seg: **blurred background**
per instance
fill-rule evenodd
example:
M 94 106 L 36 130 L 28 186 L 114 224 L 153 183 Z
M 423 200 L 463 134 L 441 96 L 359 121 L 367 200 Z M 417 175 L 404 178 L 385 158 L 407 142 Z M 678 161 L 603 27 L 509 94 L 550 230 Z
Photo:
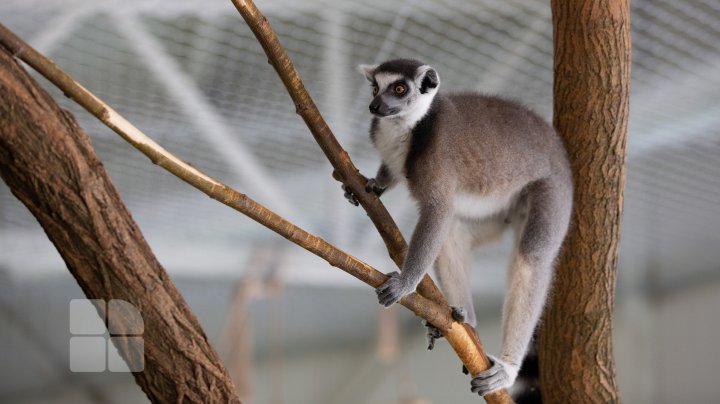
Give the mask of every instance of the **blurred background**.
M 39 77 L 44 87 L 80 121 L 153 250 L 183 294 L 232 373 L 245 403 L 477 403 L 457 359 L 443 340 L 428 353 L 420 320 L 404 310 L 379 310 L 373 290 L 164 172 Z M 395 269 L 364 211 L 347 203 L 326 162 L 261 49 L 229 0 L 163 0 L 2 0 L 0 20 L 173 153 L 334 244 L 386 272 Z M 717 381 L 720 374 L 720 231 L 720 4 L 715 0 L 636 0 L 632 2 L 633 66 L 628 168 L 615 323 L 615 351 L 622 398 L 628 403 L 717 402 Z M 379 161 L 368 140 L 370 87 L 354 66 L 397 57 L 418 57 L 437 68 L 445 90 L 477 90 L 516 98 L 552 119 L 552 32 L 549 2 L 521 0 L 348 1 L 258 0 L 333 131 L 364 174 L 373 176 Z M 68 368 L 69 302 L 83 294 L 35 220 L 0 181 L 0 403 L 139 403 L 148 401 L 127 373 L 73 373 Z M 499 351 L 501 298 L 510 245 L 509 237 L 476 253 L 473 283 L 481 335 L 490 354 Z M 406 236 L 410 234 L 417 214 L 404 189 L 382 196 Z

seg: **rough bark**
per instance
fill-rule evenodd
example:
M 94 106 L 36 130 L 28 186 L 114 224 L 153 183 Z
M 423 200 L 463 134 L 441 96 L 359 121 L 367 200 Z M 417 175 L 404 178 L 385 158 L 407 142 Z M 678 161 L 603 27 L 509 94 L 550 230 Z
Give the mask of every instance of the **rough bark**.
M 566 143 L 574 175 L 575 187 L 575 204 L 570 231 L 560 258 L 552 297 L 545 314 L 539 346 L 543 400 L 547 403 L 598 403 L 619 402 L 612 349 L 612 318 L 625 177 L 626 141 L 629 104 L 631 47 L 629 5 L 627 0 L 587 1 L 569 1 L 552 0 L 554 35 L 554 124 Z
M 240 403 L 228 374 L 206 337 L 197 320 L 153 254 L 94 152 L 89 139 L 70 114 L 62 110 L 15 61 L 5 48 L 0 47 L 0 175 L 17 198 L 24 203 L 40 223 L 87 297 L 93 299 L 121 299 L 131 303 L 139 310 L 144 322 L 144 371 L 133 373 L 136 380 L 152 402 L 221 402 Z M 132 356 L 133 352 L 126 346 L 117 346 L 123 356 Z M 127 320 L 113 317 L 113 321 Z

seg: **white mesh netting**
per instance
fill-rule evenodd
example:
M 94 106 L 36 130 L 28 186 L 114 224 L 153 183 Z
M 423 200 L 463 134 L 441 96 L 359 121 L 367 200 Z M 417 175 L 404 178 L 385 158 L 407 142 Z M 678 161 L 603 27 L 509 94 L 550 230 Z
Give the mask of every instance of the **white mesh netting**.
M 4 0 L 0 5 L 0 20 L 54 60 L 71 75 L 178 156 L 344 248 L 378 262 L 386 255 L 365 214 L 345 203 L 338 183 L 330 178 L 331 169 L 300 118 L 262 50 L 229 1 L 62 1 Z M 549 3 L 544 1 L 299 1 L 258 1 L 291 57 L 310 92 L 346 150 L 365 174 L 372 175 L 379 160 L 367 140 L 369 88 L 354 66 L 400 56 L 420 58 L 438 68 L 445 89 L 475 89 L 518 98 L 548 118 L 552 109 L 552 32 Z M 665 1 L 633 1 L 633 70 L 626 211 L 621 254 L 623 266 L 650 271 L 661 281 L 672 281 L 687 274 L 718 272 L 720 236 L 720 128 L 720 7 L 716 1 Z M 48 84 L 44 86 L 81 121 L 129 207 L 167 267 L 236 266 L 243 251 L 275 235 L 195 191 L 151 163 Z M 0 184 L 0 263 L 17 271 L 55 266 L 59 260 L 34 220 L 6 188 Z M 401 191 L 384 197 L 407 235 L 414 221 L 414 210 Z M 501 282 L 507 248 L 501 245 L 478 255 Z

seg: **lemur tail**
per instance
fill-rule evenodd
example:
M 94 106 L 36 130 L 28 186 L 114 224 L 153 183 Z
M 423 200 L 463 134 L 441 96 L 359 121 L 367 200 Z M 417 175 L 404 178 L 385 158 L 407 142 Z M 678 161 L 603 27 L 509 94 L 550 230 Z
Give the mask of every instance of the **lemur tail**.
M 542 404 L 542 400 L 540 388 L 539 369 L 539 361 L 537 345 L 537 330 L 531 342 L 527 353 L 521 365 L 516 381 L 512 390 L 512 395 L 516 404 Z

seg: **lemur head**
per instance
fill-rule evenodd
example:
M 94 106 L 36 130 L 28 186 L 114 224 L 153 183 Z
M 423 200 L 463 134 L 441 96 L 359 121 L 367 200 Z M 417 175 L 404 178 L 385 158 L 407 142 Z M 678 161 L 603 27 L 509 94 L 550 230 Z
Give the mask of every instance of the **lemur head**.
M 437 72 L 430 66 L 416 60 L 408 59 L 397 59 L 385 62 L 379 65 L 361 65 L 357 68 L 372 84 L 373 99 L 369 106 L 371 113 L 379 118 L 403 119 L 411 121 L 416 121 L 423 117 L 428 110 L 434 97 L 438 91 L 440 82 Z

